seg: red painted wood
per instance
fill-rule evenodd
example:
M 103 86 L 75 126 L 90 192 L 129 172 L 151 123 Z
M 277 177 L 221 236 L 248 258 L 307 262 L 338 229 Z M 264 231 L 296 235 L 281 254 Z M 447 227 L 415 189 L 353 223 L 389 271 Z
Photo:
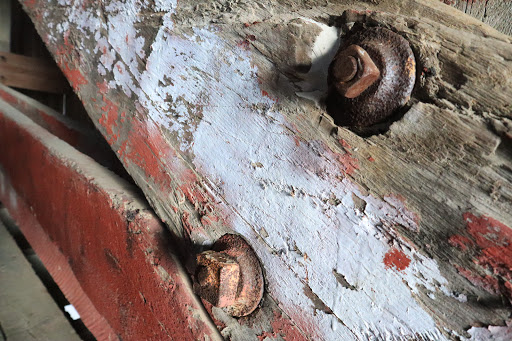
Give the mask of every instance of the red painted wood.
M 217 339 L 217 333 L 199 302 L 192 292 L 187 276 L 172 252 L 168 233 L 146 205 L 138 199 L 128 184 L 43 129 L 4 102 L 0 102 L 0 199 L 12 214 L 34 249 L 49 268 L 50 272 L 65 294 L 83 317 L 84 322 L 98 339 L 149 340 L 178 339 Z M 71 277 L 70 270 L 77 279 Z
M 112 170 L 117 174 L 122 176 L 126 174 L 124 169 L 115 155 L 111 150 L 97 131 L 92 131 L 78 125 L 67 117 L 40 103 L 4 85 L 0 84 L 0 99 L 2 99 L 22 113 L 43 128 L 83 153 L 90 156 L 102 165 Z

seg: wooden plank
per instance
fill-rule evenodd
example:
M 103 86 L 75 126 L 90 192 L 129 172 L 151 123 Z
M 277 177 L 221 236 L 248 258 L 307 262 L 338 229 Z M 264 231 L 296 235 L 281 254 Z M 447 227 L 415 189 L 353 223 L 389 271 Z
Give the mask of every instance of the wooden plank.
M 0 99 L 0 199 L 8 209 L 27 239 L 67 298 L 79 312 L 84 323 L 98 340 L 193 339 L 221 340 L 215 328 L 192 291 L 191 285 L 173 250 L 163 226 L 136 194 L 132 186 L 40 127 Z
M 35 90 L 45 92 L 61 94 L 65 93 L 67 87 L 67 83 L 61 72 L 51 64 L 41 59 L 4 52 L 0 52 L 0 83 L 10 86 L 24 89 Z
M 182 243 L 183 257 L 190 257 L 228 231 L 242 234 L 252 245 L 265 268 L 266 294 L 260 309 L 245 319 L 230 318 L 222 309 L 212 308 L 212 315 L 224 336 L 239 340 L 287 336 L 299 329 L 298 337 L 315 340 L 416 339 L 480 338 L 483 334 L 509 332 L 511 272 L 510 237 L 512 195 L 509 152 L 512 45 L 511 38 L 438 1 L 352 1 L 344 3 L 317 1 L 252 1 L 229 6 L 219 2 L 200 3 L 189 1 L 159 3 L 110 0 L 103 4 L 39 5 L 37 0 L 24 5 L 61 68 L 68 69 L 71 83 L 85 104 L 89 114 L 162 220 Z M 346 128 L 335 126 L 324 110 L 325 74 L 342 32 L 355 23 L 391 28 L 409 40 L 418 60 L 418 84 L 407 112 L 384 133 L 363 137 Z M 276 317 L 283 318 L 290 327 L 284 331 Z M 498 239 L 485 242 L 493 229 Z M 84 47 L 93 53 L 82 53 Z
M 491 26 L 501 32 L 512 36 L 512 2 L 505 0 L 441 0 L 441 1 L 458 9 L 469 15 L 474 17 Z
M 124 178 L 129 180 L 129 177 L 121 164 L 106 142 L 98 131 L 83 126 L 68 117 L 63 115 L 33 99 L 0 83 L 0 98 L 12 106 L 20 111 L 26 116 L 49 132 L 78 150 L 83 153 L 91 157 L 98 163 Z
M 27 341 L 34 340 L 80 340 L 80 339 L 46 289 L 5 227 L 0 220 L 0 325 L 7 340 L 22 340 Z
M 11 21 L 11 0 L 0 0 L 0 52 L 9 52 L 10 50 Z

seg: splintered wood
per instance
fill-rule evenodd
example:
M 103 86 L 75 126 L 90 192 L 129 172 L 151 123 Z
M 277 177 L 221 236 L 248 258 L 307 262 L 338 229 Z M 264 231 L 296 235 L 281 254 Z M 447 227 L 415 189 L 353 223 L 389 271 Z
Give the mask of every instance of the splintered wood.
M 186 262 L 225 233 L 239 233 L 247 239 L 262 262 L 267 289 L 260 309 L 246 318 L 234 319 L 220 309 L 207 306 L 223 337 L 235 340 L 274 338 L 324 340 L 375 339 L 476 339 L 509 333 L 510 300 L 512 296 L 511 245 L 511 189 L 512 39 L 438 1 L 348 1 L 338 5 L 323 1 L 126 1 L 84 2 L 30 0 L 23 4 L 51 52 L 86 106 L 89 115 L 180 245 Z M 383 133 L 364 138 L 347 129 L 333 125 L 322 105 L 326 89 L 326 71 L 342 36 L 354 22 L 389 28 L 407 38 L 415 54 L 418 68 L 417 83 L 407 111 Z

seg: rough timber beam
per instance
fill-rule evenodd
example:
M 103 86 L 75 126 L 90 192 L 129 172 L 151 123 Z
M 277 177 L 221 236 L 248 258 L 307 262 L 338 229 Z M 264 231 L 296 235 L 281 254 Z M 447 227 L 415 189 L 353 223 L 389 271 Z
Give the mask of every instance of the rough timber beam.
M 8 209 L 27 239 L 67 298 L 79 312 L 84 323 L 98 340 L 220 339 L 208 316 L 193 293 L 187 276 L 172 250 L 167 232 L 158 219 L 127 183 L 66 143 L 42 128 L 0 99 L 0 200 Z
M 210 312 L 224 336 L 241 340 L 287 336 L 317 340 L 386 338 L 405 339 L 481 338 L 489 334 L 509 333 L 512 268 L 511 160 L 510 155 L 512 79 L 512 39 L 450 7 L 435 1 L 244 1 L 48 1 L 31 0 L 23 3 L 42 37 L 85 105 L 88 113 L 174 237 L 182 240 L 181 256 L 191 258 L 226 232 L 239 232 L 251 243 L 265 268 L 266 294 L 260 309 L 246 318 L 234 319 L 215 307 Z M 391 28 L 409 40 L 418 61 L 417 85 L 407 112 L 381 134 L 365 137 L 333 124 L 322 107 L 327 65 L 350 21 Z

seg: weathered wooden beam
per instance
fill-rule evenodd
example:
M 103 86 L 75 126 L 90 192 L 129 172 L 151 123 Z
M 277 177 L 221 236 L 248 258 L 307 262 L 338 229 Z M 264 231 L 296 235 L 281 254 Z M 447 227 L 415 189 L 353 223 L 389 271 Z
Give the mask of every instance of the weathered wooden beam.
M 512 35 L 512 22 L 511 18 L 512 14 L 512 2 L 505 0 L 439 0 L 447 4 L 453 6 L 461 11 L 478 19 L 490 26 L 505 34 Z
M 66 92 L 68 85 L 60 70 L 50 63 L 41 59 L 5 52 L 0 52 L 0 83 L 10 86 L 24 89 L 35 90 L 44 92 L 62 94 Z
M 97 162 L 125 178 L 126 172 L 113 152 L 98 131 L 86 128 L 64 115 L 19 92 L 4 85 L 0 84 L 0 98 L 10 105 L 17 109 L 34 122 L 55 136 L 64 141 L 81 152 L 93 158 Z
M 76 308 L 85 324 L 98 340 L 193 339 L 221 339 L 192 291 L 188 278 L 172 251 L 167 232 L 141 199 L 137 197 L 130 185 L 36 124 L 0 99 L 0 199 L 18 224 L 27 239 L 67 298 Z
M 407 338 L 429 339 L 480 338 L 486 335 L 508 333 L 512 280 L 510 248 L 512 238 L 510 137 L 512 85 L 512 39 L 438 1 L 393 1 L 336 3 L 320 1 L 259 1 L 232 3 L 217 1 L 144 2 L 112 0 L 98 4 L 76 2 L 68 5 L 30 1 L 24 4 L 42 37 L 86 106 L 88 113 L 156 211 L 175 236 L 183 240 L 182 256 L 192 258 L 223 234 L 235 231 L 249 240 L 265 270 L 266 294 L 260 308 L 250 316 L 236 320 L 217 307 L 210 312 L 224 336 L 239 340 L 284 336 L 317 340 Z M 326 71 L 343 36 L 354 24 L 389 28 L 408 40 L 416 56 L 418 81 L 409 104 L 395 122 L 388 122 L 388 131 L 362 136 L 349 129 L 335 126 L 325 111 Z

